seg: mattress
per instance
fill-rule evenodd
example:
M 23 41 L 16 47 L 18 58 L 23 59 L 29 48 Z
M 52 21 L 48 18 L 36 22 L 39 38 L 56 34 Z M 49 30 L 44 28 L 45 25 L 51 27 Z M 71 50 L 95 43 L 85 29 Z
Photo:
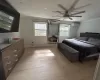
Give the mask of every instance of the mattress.
M 97 47 L 94 45 L 86 42 L 86 41 L 74 39 L 66 39 L 61 42 L 77 50 L 81 53 L 87 53 L 87 55 L 94 53 L 98 52 L 97 51 Z

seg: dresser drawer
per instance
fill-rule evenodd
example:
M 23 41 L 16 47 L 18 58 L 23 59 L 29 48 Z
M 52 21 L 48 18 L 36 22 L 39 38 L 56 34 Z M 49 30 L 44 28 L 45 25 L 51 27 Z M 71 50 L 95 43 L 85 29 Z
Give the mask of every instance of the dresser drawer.
M 10 73 L 12 69 L 13 69 L 15 65 L 18 60 L 18 55 L 15 53 L 18 53 L 16 48 L 12 45 L 6 48 L 7 49 L 2 50 L 2 59 L 5 73 L 6 78 Z
M 12 50 L 11 50 L 7 48 L 6 47 L 5 51 L 2 51 L 2 59 L 5 72 L 6 78 L 11 71 L 13 67 L 14 63 L 14 59 L 12 54 Z
M 19 59 L 23 53 L 24 49 L 24 42 L 25 41 L 21 40 L 14 45 L 13 46 L 15 47 L 13 48 L 17 50 L 15 54 L 19 55 L 18 56 Z
M 2 57 L 3 65 L 5 73 L 5 76 L 8 77 L 8 76 L 16 64 L 19 60 L 22 54 L 23 54 L 24 48 L 24 41 L 22 40 L 20 40 L 16 42 L 11 44 L 11 45 L 1 51 L 2 53 Z

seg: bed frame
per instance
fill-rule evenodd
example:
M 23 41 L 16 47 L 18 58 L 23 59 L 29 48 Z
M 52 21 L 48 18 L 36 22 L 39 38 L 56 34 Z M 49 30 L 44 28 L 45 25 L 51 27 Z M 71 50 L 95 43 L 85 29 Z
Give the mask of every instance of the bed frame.
M 100 33 L 94 33 L 90 32 L 86 32 L 84 33 L 80 33 L 80 37 L 90 37 L 100 39 Z
M 93 58 L 91 59 L 98 58 L 99 52 L 94 54 L 86 55 L 85 53 L 81 53 L 80 55 L 79 51 L 76 50 L 71 47 L 69 47 L 69 46 L 62 43 L 58 43 L 58 48 L 67 58 L 68 59 L 71 61 L 75 61 L 79 60 L 80 62 L 84 62 L 82 61 L 86 59 L 90 59 Z M 86 37 L 90 38 L 90 37 L 98 39 L 100 39 L 100 33 L 84 32 L 86 33 L 80 33 L 80 37 Z M 78 55 L 78 56 L 77 57 L 77 55 Z
M 89 37 L 93 38 L 100 39 L 100 33 L 87 32 L 83 33 L 80 33 L 80 37 L 86 37 L 91 38 Z M 99 55 L 99 51 L 97 54 L 94 54 L 87 57 L 91 57 L 92 55 L 92 57 L 97 56 Z

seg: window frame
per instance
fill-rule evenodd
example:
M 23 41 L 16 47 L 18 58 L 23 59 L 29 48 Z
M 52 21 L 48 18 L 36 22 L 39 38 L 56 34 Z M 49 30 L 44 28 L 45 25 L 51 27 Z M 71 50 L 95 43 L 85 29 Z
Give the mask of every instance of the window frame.
M 35 33 L 35 30 L 40 30 L 41 32 L 41 29 L 35 29 L 35 24 L 46 24 L 46 29 L 43 29 L 46 31 L 46 35 L 43 36 L 42 34 L 43 37 L 46 37 L 47 35 L 47 23 L 45 22 L 33 22 L 34 26 L 33 25 L 34 29 L 34 35 L 35 37 L 41 37 L 41 36 L 42 35 L 38 36 L 40 35 L 37 36 Z
M 72 25 L 68 24 L 60 24 L 59 31 L 59 36 L 61 36 L 62 36 L 62 38 L 64 35 L 63 36 L 61 34 L 61 31 L 64 31 L 60 29 L 61 27 L 61 25 L 68 25 L 68 29 L 69 28 L 66 32 L 69 34 L 65 36 L 69 37 L 70 33 L 70 26 Z

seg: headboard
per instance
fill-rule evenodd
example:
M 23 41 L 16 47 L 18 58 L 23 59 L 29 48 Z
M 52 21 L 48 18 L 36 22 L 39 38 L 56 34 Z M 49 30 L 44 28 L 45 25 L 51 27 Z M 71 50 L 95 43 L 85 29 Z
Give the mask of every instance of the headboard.
M 96 38 L 100 39 L 100 33 L 94 33 L 90 32 L 86 32 L 84 33 L 80 33 L 80 37 L 89 37 Z

